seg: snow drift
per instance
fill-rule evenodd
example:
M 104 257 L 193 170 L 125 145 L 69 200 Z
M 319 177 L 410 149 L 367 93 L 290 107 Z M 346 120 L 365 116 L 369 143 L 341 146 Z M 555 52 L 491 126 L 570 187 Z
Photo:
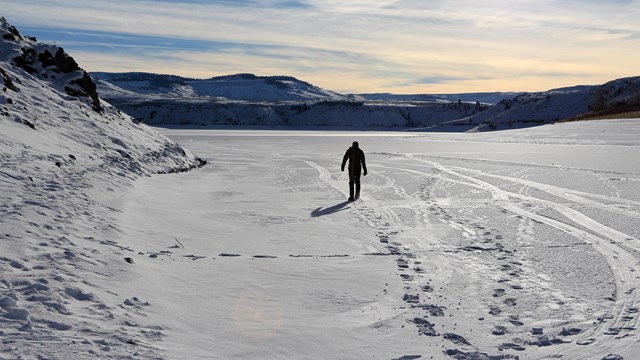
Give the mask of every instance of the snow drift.
M 109 237 L 112 200 L 118 199 L 118 190 L 142 175 L 183 171 L 203 165 L 203 161 L 184 148 L 99 99 L 94 81 L 62 48 L 37 42 L 35 38 L 23 36 L 2 17 L 0 21 L 0 80 L 2 84 L 0 95 L 0 274 L 0 334 L 4 340 L 0 347 L 0 353 L 24 356 L 55 358 L 55 354 L 64 354 L 63 358 L 75 358 L 76 351 L 84 357 L 91 346 L 110 351 L 116 358 L 135 351 L 115 346 L 138 344 L 141 354 L 145 352 L 143 345 L 152 332 L 132 334 L 121 326 L 127 321 L 131 306 L 123 306 L 127 300 L 113 292 L 111 299 L 96 295 L 92 283 L 94 279 L 127 273 L 125 260 L 109 251 L 114 246 Z

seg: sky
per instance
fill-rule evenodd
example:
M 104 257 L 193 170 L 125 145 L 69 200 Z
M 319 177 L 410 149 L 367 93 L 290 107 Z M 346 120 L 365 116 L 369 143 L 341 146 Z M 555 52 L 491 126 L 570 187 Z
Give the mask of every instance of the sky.
M 323 88 L 344 93 L 388 92 L 401 94 L 509 91 L 542 91 L 565 86 L 600 84 L 617 78 L 640 75 L 640 0 L 512 0 L 508 1 L 444 0 L 95 0 L 88 1 L 65 0 L 0 0 L 4 17 L 23 34 L 63 47 L 85 70 L 115 72 L 138 71 L 202 78 L 239 73 L 293 76 Z

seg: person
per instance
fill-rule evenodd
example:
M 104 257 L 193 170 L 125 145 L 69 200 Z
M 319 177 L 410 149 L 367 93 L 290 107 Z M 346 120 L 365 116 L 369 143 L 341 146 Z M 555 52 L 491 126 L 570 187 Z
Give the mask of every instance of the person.
M 353 201 L 359 197 L 361 185 L 360 184 L 360 180 L 361 170 L 363 170 L 363 175 L 367 176 L 367 171 L 364 152 L 360 149 L 357 141 L 354 141 L 351 147 L 346 152 L 342 160 L 341 171 L 344 171 L 348 159 L 349 163 L 348 165 L 349 181 L 349 188 L 350 192 L 349 201 Z M 354 195 L 354 184 L 355 186 L 355 198 Z

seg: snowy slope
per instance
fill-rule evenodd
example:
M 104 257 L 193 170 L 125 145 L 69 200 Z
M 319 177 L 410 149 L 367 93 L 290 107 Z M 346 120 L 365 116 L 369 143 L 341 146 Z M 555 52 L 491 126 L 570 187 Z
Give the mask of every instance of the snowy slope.
M 103 351 L 119 359 L 137 352 L 151 356 L 156 350 L 145 348 L 149 336 L 126 324 L 136 311 L 124 295 L 95 289 L 94 280 L 128 273 L 126 260 L 113 254 L 113 200 L 135 179 L 143 175 L 184 171 L 202 164 L 201 160 L 179 145 L 100 100 L 90 77 L 60 48 L 23 36 L 2 18 L 0 29 L 0 154 L 0 358 L 17 358 L 86 359 L 92 351 Z
M 193 79 L 170 75 L 164 75 L 144 73 L 112 73 L 96 72 L 91 75 L 99 80 L 98 85 L 101 91 L 107 99 L 128 95 L 108 84 L 115 85 L 120 88 L 142 94 L 193 97 L 217 97 L 232 100 L 277 102 L 278 101 L 332 101 L 349 100 L 351 97 L 322 89 L 292 77 L 282 76 L 270 76 L 266 77 L 249 74 L 240 74 L 202 79 Z
M 501 101 L 486 111 L 455 122 L 460 125 L 469 125 L 477 130 L 490 130 L 546 124 L 608 110 L 636 110 L 640 109 L 640 77 L 631 77 L 614 80 L 601 85 L 593 86 L 578 86 L 556 89 L 538 93 L 526 93 Z

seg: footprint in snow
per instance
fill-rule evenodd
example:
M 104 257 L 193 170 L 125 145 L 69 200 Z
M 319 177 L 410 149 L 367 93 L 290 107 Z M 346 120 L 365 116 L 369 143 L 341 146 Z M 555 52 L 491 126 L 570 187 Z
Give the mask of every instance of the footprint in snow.
M 500 350 L 500 351 L 509 349 L 519 351 L 524 351 L 525 349 L 526 348 L 522 346 L 514 343 L 502 343 L 504 344 L 500 345 L 498 349 Z
M 150 306 L 150 303 L 145 301 L 146 302 L 141 301 L 138 297 L 134 297 L 127 299 L 122 303 L 127 306 L 139 308 L 143 306 Z
M 492 335 L 501 336 L 506 334 L 507 332 L 507 331 L 506 327 L 502 326 L 495 326 L 492 331 Z
M 444 339 L 452 342 L 457 345 L 462 345 L 471 346 L 471 344 L 463 337 L 459 335 L 452 333 L 445 333 L 443 336 Z

